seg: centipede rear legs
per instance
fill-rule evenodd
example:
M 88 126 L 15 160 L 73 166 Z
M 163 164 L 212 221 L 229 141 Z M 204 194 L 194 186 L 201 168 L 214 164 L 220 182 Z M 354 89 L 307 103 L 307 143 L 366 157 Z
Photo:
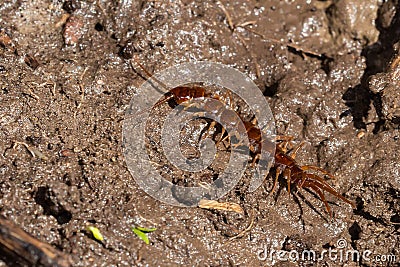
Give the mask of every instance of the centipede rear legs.
M 337 192 L 333 187 L 328 184 L 326 180 L 318 175 L 307 172 L 310 170 L 316 171 L 333 179 L 335 177 L 325 170 L 317 166 L 309 165 L 301 166 L 295 161 L 296 155 L 302 144 L 299 145 L 288 151 L 287 147 L 292 145 L 286 141 L 276 144 L 275 161 L 276 171 L 274 184 L 272 192 L 274 191 L 279 177 L 281 174 L 287 181 L 287 185 L 289 196 L 291 191 L 291 185 L 295 185 L 298 188 L 308 188 L 316 193 L 324 204 L 328 213 L 332 218 L 332 212 L 325 196 L 324 192 L 327 192 L 347 203 L 355 207 L 355 204 Z

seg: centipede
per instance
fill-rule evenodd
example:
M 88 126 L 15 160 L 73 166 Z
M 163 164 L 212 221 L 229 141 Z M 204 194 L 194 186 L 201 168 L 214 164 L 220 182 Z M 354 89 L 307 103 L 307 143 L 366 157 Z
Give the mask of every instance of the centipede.
M 324 204 L 326 211 L 332 219 L 332 210 L 324 194 L 328 193 L 355 208 L 355 203 L 341 194 L 328 183 L 327 176 L 330 180 L 336 178 L 323 168 L 312 165 L 302 165 L 297 162 L 296 157 L 297 153 L 304 144 L 303 142 L 296 146 L 293 145 L 293 137 L 289 136 L 277 136 L 275 144 L 271 144 L 271 141 L 262 138 L 262 131 L 257 125 L 257 121 L 254 117 L 250 119 L 244 116 L 239 112 L 235 113 L 239 116 L 234 116 L 232 108 L 234 108 L 232 97 L 229 93 L 221 94 L 211 92 L 206 88 L 202 86 L 180 86 L 168 90 L 167 86 L 160 81 L 156 81 L 167 91 L 162 98 L 152 107 L 154 108 L 168 102 L 170 105 L 175 106 L 182 104 L 189 100 L 200 100 L 213 99 L 221 101 L 232 109 L 221 109 L 221 107 L 215 107 L 212 102 L 203 104 L 201 109 L 214 113 L 221 113 L 225 121 L 235 124 L 243 123 L 249 140 L 248 148 L 250 152 L 251 160 L 251 165 L 259 160 L 262 146 L 275 146 L 274 163 L 275 175 L 270 195 L 275 191 L 280 177 L 286 180 L 288 194 L 290 195 L 293 188 L 310 190 L 314 192 Z M 130 62 L 132 69 L 136 70 L 134 63 L 149 77 L 153 75 L 141 64 L 137 58 L 133 58 Z M 217 144 L 223 141 L 228 137 L 222 127 Z M 211 122 L 208 127 L 206 134 L 217 125 L 215 122 Z M 273 176 L 270 172 L 267 176 Z

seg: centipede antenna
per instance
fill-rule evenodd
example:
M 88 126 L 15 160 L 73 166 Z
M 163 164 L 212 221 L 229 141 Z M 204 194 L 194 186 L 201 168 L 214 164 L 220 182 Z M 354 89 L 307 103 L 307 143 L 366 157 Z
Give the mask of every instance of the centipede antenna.
M 148 80 L 147 81 L 157 90 L 158 90 L 164 94 L 165 92 L 161 90 L 156 86 L 153 84 L 151 80 L 153 80 L 162 86 L 165 90 L 169 91 L 167 85 L 162 82 L 153 76 L 139 61 L 136 55 L 129 61 L 129 62 L 132 69 L 136 72 L 136 70 L 133 64 L 132 65 L 132 60 L 134 60 L 137 65 L 141 68 L 144 73 L 148 76 Z M 144 78 L 143 75 L 142 78 Z
M 144 67 L 139 61 L 136 55 L 134 55 L 132 59 L 136 62 L 136 64 L 140 66 L 141 69 L 145 72 L 148 77 L 149 78 L 153 75 L 144 68 Z M 131 65 L 132 67 L 132 64 Z
M 167 85 L 162 82 L 153 76 L 139 61 L 136 55 L 134 55 L 132 59 L 129 62 L 130 65 L 132 69 L 136 72 L 137 72 L 132 62 L 133 59 L 135 62 L 142 70 L 148 77 L 147 81 L 151 84 L 153 88 L 162 93 L 164 94 L 167 93 L 159 89 L 159 87 L 154 84 L 153 81 L 154 81 L 162 86 L 165 90 L 169 91 Z M 157 107 L 160 105 L 168 101 L 173 98 L 173 95 L 169 95 L 171 96 L 166 96 L 165 98 L 160 100 L 151 107 L 153 108 Z M 142 78 L 144 78 L 143 76 L 139 74 Z

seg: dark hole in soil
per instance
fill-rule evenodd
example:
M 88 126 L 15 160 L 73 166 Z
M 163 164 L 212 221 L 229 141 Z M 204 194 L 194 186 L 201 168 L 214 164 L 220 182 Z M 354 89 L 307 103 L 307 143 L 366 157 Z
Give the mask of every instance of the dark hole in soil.
M 95 26 L 95 30 L 98 31 L 103 31 L 104 30 L 104 26 L 100 23 L 96 23 Z
M 362 231 L 362 230 L 358 223 L 356 222 L 354 222 L 352 226 L 349 229 L 349 234 L 351 235 L 351 239 L 354 240 L 352 241 L 360 239 L 360 234 Z
M 59 224 L 64 224 L 69 222 L 72 218 L 72 213 L 65 209 L 63 207 L 60 203 L 56 202 L 51 195 L 52 194 L 49 187 L 39 187 L 35 195 L 35 199 L 36 203 L 42 206 L 44 210 L 44 214 L 54 216 Z

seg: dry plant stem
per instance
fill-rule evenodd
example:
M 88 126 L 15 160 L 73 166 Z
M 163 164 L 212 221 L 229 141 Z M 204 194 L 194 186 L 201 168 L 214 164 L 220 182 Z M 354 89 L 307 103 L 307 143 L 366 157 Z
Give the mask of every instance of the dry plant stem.
M 82 83 L 84 76 L 86 73 L 88 69 L 88 67 L 85 67 L 85 68 L 81 75 L 79 79 L 79 86 L 81 93 L 81 99 L 77 107 L 78 110 L 81 106 L 83 102 L 85 97 L 85 93 L 84 84 L 82 84 Z
M 41 266 L 48 267 L 53 266 L 66 267 L 73 266 L 70 257 L 57 250 L 48 244 L 44 243 L 33 237 L 20 228 L 18 226 L 2 217 L 0 217 L 0 258 L 11 264 L 10 266 Z
M 23 145 L 29 152 L 34 158 L 37 157 L 45 161 L 49 160 L 47 159 L 49 158 L 37 149 L 33 147 L 31 147 L 27 144 L 23 142 L 14 141 L 13 149 L 15 149 L 17 145 Z
M 213 200 L 203 199 L 199 202 L 198 206 L 201 208 L 208 209 L 213 209 L 229 211 L 233 211 L 238 213 L 242 213 L 244 212 L 242 208 L 238 204 L 230 202 L 220 202 Z
M 28 94 L 30 96 L 36 100 L 38 100 L 41 98 L 33 92 L 30 88 L 27 88 Z
M 63 26 L 67 21 L 70 16 L 70 14 L 66 13 L 64 13 L 61 17 L 59 21 L 55 24 L 55 28 L 58 28 Z
M 230 238 L 226 244 L 227 244 L 236 239 L 243 237 L 246 233 L 250 232 L 253 227 L 254 227 L 255 219 L 255 212 L 253 208 L 251 213 L 250 220 L 250 221 L 247 227 L 237 235 Z
M 219 1 L 217 3 L 221 9 L 224 13 L 226 17 L 229 27 L 233 32 L 235 28 L 235 25 L 234 25 L 231 17 L 229 13 L 226 9 L 224 5 Z

